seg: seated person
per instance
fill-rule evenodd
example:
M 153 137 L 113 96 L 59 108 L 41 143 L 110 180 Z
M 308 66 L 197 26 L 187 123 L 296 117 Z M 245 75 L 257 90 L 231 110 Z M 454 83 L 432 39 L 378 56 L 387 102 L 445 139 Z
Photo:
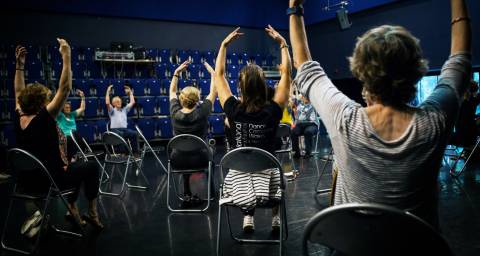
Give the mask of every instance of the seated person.
M 465 91 L 464 95 L 464 99 L 461 105 L 458 118 L 455 127 L 455 131 L 450 142 L 451 144 L 460 146 L 467 147 L 473 146 L 476 142 L 477 134 L 477 128 L 475 118 L 476 111 L 477 107 L 480 102 L 480 98 L 478 95 L 478 85 L 473 79 L 470 83 L 470 87 Z
M 292 147 L 295 152 L 294 157 L 300 157 L 299 140 L 299 136 L 304 135 L 305 147 L 305 153 L 304 158 L 311 157 L 312 153 L 311 155 L 313 136 L 317 135 L 319 121 L 315 110 L 307 98 L 302 95 L 298 105 L 293 108 L 296 118 L 295 122 L 295 126 L 292 130 Z
M 24 66 L 27 52 L 25 47 L 17 46 L 16 51 L 16 67 L 14 87 L 16 101 L 15 132 L 17 137 L 18 147 L 27 151 L 35 156 L 43 163 L 58 186 L 61 190 L 75 188 L 74 193 L 68 196 L 68 205 L 73 216 L 67 213 L 70 219 L 74 219 L 83 226 L 87 223 L 81 219 L 76 202 L 83 183 L 85 196 L 89 203 L 89 213 L 84 217 L 100 230 L 103 226 L 99 219 L 97 209 L 97 200 L 99 185 L 99 175 L 98 164 L 91 162 L 84 162 L 68 163 L 66 156 L 66 138 L 57 125 L 55 120 L 63 107 L 72 87 L 71 56 L 70 46 L 64 39 L 57 39 L 59 43 L 59 51 L 62 57 L 63 65 L 57 92 L 51 100 L 51 90 L 46 87 L 37 83 L 25 87 L 24 72 Z M 41 192 L 49 189 L 50 181 L 46 175 L 36 170 L 20 173 L 19 182 L 23 188 L 35 192 Z
M 268 99 L 265 76 L 262 68 L 254 64 L 250 64 L 240 69 L 239 88 L 242 96 L 240 101 L 233 96 L 225 76 L 226 53 L 228 45 L 235 39 L 242 35 L 238 28 L 226 37 L 220 47 L 217 58 L 214 79 L 214 83 L 218 92 L 220 103 L 226 114 L 230 126 L 229 135 L 233 139 L 230 148 L 249 147 L 255 147 L 263 149 L 275 155 L 275 136 L 282 114 L 282 110 L 287 105 L 291 81 L 291 67 L 288 46 L 285 39 L 270 26 L 265 30 L 278 44 L 282 54 L 281 77 L 278 88 L 275 92 L 272 100 Z M 244 215 L 243 226 L 244 232 L 254 232 L 254 212 L 258 201 L 278 201 L 280 194 L 280 174 L 278 169 L 268 169 L 254 173 L 250 173 L 230 170 L 225 178 L 222 199 L 240 207 Z M 272 230 L 278 231 L 280 226 L 279 208 L 277 206 L 272 208 Z
M 129 103 L 124 107 L 122 107 L 122 99 L 118 96 L 113 97 L 112 101 L 110 103 L 110 96 L 113 85 L 110 85 L 107 90 L 106 95 L 105 102 L 107 106 L 108 112 L 110 119 L 110 130 L 116 133 L 126 139 L 130 141 L 133 153 L 138 155 L 139 149 L 139 144 L 138 135 L 136 131 L 127 128 L 128 125 L 127 120 L 127 116 L 128 112 L 132 109 L 135 104 L 135 98 L 134 100 L 133 90 L 128 86 L 124 86 L 125 92 L 129 97 L 130 99 Z
M 75 119 L 83 114 L 85 110 L 85 99 L 84 94 L 81 90 L 77 90 L 77 94 L 81 97 L 81 103 L 79 108 L 74 111 L 71 111 L 71 103 L 67 101 L 64 105 L 63 110 L 59 114 L 56 119 L 57 123 L 59 127 L 67 138 L 67 158 L 69 162 L 72 161 L 73 156 L 77 153 L 77 148 L 72 139 L 71 136 L 75 136 L 76 141 L 78 142 L 80 137 L 76 130 L 76 123 Z
M 203 102 L 200 102 L 200 91 L 195 87 L 191 86 L 185 87 L 179 94 L 177 98 L 177 88 L 179 76 L 187 68 L 190 62 L 185 60 L 175 71 L 171 82 L 169 91 L 170 95 L 170 111 L 174 135 L 187 134 L 192 134 L 206 140 L 209 126 L 208 117 L 212 111 L 213 103 L 216 98 L 216 93 L 212 78 L 211 82 L 210 92 Z M 177 168 L 188 169 L 191 167 L 208 166 L 208 159 L 207 152 L 202 152 L 180 151 L 175 150 L 170 157 L 173 166 Z M 190 187 L 190 178 L 191 174 L 183 174 L 184 190 L 184 202 L 189 204 L 192 199 L 192 193 Z M 204 65 L 213 77 L 213 69 L 206 61 Z

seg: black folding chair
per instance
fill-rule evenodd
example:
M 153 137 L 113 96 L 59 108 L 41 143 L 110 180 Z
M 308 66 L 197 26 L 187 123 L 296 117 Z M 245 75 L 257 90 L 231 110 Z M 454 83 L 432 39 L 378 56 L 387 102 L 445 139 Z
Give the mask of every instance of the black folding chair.
M 227 153 L 222 159 L 220 163 L 222 181 L 222 185 L 220 187 L 220 201 L 223 195 L 222 192 L 224 170 L 234 170 L 249 173 L 254 173 L 270 169 L 277 168 L 280 173 L 280 184 L 281 196 L 279 204 L 280 218 L 281 222 L 279 235 L 279 239 L 267 239 L 263 240 L 257 239 L 245 239 L 239 238 L 233 234 L 230 221 L 229 207 L 239 207 L 230 203 L 224 203 L 219 206 L 217 228 L 217 255 L 221 255 L 221 233 L 222 215 L 224 208 L 226 213 L 228 227 L 232 238 L 236 241 L 240 243 L 269 244 L 279 244 L 279 255 L 282 255 L 283 243 L 288 237 L 288 230 L 285 197 L 285 192 L 286 184 L 281 166 L 278 160 L 270 153 L 261 149 L 253 147 L 241 147 L 233 150 Z M 272 205 L 257 205 L 256 208 L 272 208 Z
M 436 230 L 424 221 L 412 214 L 389 206 L 365 203 L 365 204 L 352 203 L 329 207 L 313 216 L 305 226 L 302 242 L 303 255 L 309 255 L 309 248 L 316 244 L 325 246 L 335 251 L 336 255 L 375 256 L 394 255 L 433 255 L 440 256 L 453 255 L 447 243 Z
M 329 193 L 333 190 L 331 188 L 323 189 L 319 188 L 321 182 L 324 174 L 326 170 L 327 166 L 329 162 L 333 162 L 333 147 L 332 147 L 329 152 L 325 159 L 321 159 L 325 162 L 324 163 L 322 167 L 322 171 L 318 170 L 318 165 L 317 168 L 317 172 L 318 178 L 316 183 L 315 184 L 314 190 L 316 194 L 322 194 Z
M 114 171 L 116 166 L 125 166 L 125 168 L 122 177 L 121 187 L 119 192 L 106 191 L 102 188 L 103 184 L 100 185 L 99 190 L 100 194 L 114 196 L 121 196 L 125 190 L 125 187 L 131 188 L 135 189 L 146 190 L 148 185 L 148 181 L 143 173 L 139 168 L 137 161 L 133 155 L 132 150 L 128 143 L 119 135 L 113 132 L 108 131 L 103 134 L 102 138 L 105 149 L 105 158 L 104 160 L 105 166 L 110 165 L 112 166 L 110 175 L 106 171 L 102 173 L 100 179 L 104 184 L 103 180 L 104 175 L 109 175 L 110 179 L 107 183 L 111 185 L 113 178 Z M 137 176 L 141 175 L 143 178 L 146 185 L 132 185 L 131 183 L 127 183 L 128 172 L 131 166 L 135 166 L 137 170 L 135 174 Z M 127 148 L 127 154 L 125 155 L 115 153 L 118 148 Z
M 86 162 L 93 158 L 99 166 L 103 174 L 105 171 L 104 164 L 101 163 L 98 158 L 102 153 L 98 153 L 94 152 L 85 140 L 86 139 L 82 138 L 82 142 L 85 147 L 85 151 L 81 146 L 80 144 L 77 140 L 74 135 L 74 134 L 73 130 L 70 135 L 71 138 L 77 148 L 79 155 L 82 160 Z M 108 180 L 109 177 L 107 173 L 105 173 L 105 174 Z
M 204 212 L 209 208 L 211 199 L 212 189 L 212 181 L 213 183 L 212 175 L 213 169 L 215 165 L 213 161 L 213 155 L 212 150 L 208 144 L 198 136 L 186 134 L 176 136 L 170 140 L 167 146 L 168 165 L 167 180 L 167 206 L 170 211 L 175 212 Z M 179 195 L 173 175 L 176 174 L 183 174 L 202 173 L 206 170 L 208 178 L 207 181 L 207 199 L 204 200 L 208 202 L 203 209 L 177 209 L 172 207 L 170 203 L 170 185 L 172 178 L 173 180 L 174 189 L 178 199 L 183 200 Z M 199 154 L 202 152 L 206 152 L 207 159 L 198 165 L 190 166 L 179 166 L 175 163 L 181 162 L 181 159 L 174 159 L 174 151 L 190 152 L 193 154 Z
M 477 149 L 480 143 L 480 137 L 477 137 L 474 145 L 470 147 L 463 147 L 461 151 L 458 155 L 455 156 L 456 158 L 455 162 L 450 166 L 450 175 L 456 178 L 458 178 L 465 170 L 472 156 L 473 156 Z M 458 172 L 456 168 L 457 167 L 459 160 L 467 154 L 465 154 L 469 149 L 470 153 L 466 156 L 466 159 L 462 167 Z
M 168 173 L 167 170 L 155 151 L 150 144 L 139 127 L 136 124 L 135 126 L 136 130 L 140 138 L 144 143 L 143 147 L 141 151 L 140 161 L 138 165 L 141 170 L 143 167 L 143 163 L 146 153 L 151 153 L 155 156 L 154 157 L 158 163 L 161 167 L 163 171 L 167 174 Z
M 295 176 L 296 169 L 292 151 L 291 129 L 290 125 L 284 124 L 279 124 L 279 126 L 277 129 L 276 135 L 276 139 L 280 139 L 282 142 L 281 148 L 277 149 L 275 152 L 276 156 L 278 157 L 282 155 L 287 154 L 290 159 L 292 168 L 292 174 Z
M 42 163 L 41 161 L 27 151 L 17 148 L 13 148 L 8 151 L 8 162 L 14 175 L 17 176 L 22 173 L 35 171 L 41 173 L 51 183 L 44 189 L 48 192 L 41 192 L 37 191 L 33 192 L 26 192 L 29 188 L 23 188 L 21 184 L 15 183 L 13 191 L 10 197 L 10 203 L 8 209 L 4 227 L 2 233 L 1 244 L 3 249 L 23 254 L 29 255 L 34 253 L 38 247 L 43 227 L 47 219 L 47 211 L 50 201 L 55 198 L 60 198 L 62 202 L 73 217 L 73 215 L 64 196 L 74 193 L 74 189 L 61 190 L 57 185 L 47 169 Z M 43 209 L 39 209 L 42 216 L 39 233 L 37 235 L 30 250 L 16 248 L 7 244 L 6 235 L 13 204 L 14 200 L 40 202 L 44 202 Z M 80 233 L 65 230 L 52 226 L 55 232 L 80 238 L 83 237 L 83 229 L 77 221 L 78 226 L 80 229 Z

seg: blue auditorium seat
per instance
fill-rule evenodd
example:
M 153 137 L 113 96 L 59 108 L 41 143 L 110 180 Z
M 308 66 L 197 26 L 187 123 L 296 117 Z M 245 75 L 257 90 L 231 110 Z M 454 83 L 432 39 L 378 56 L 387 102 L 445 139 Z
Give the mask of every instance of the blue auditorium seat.
M 213 135 L 222 135 L 225 133 L 224 128 L 224 119 L 223 115 L 212 115 L 208 117 L 210 118 L 209 119 L 210 133 Z
M 233 95 L 238 96 L 238 89 L 239 91 L 238 84 L 238 80 L 234 79 L 230 79 L 229 81 L 228 79 L 229 86 L 231 91 Z
M 15 147 L 16 145 L 16 138 L 14 130 L 14 125 L 12 124 L 6 124 L 1 127 L 0 134 L 0 142 L 8 147 Z
M 199 79 L 200 75 L 201 66 L 204 66 L 200 64 L 190 64 L 187 70 L 189 79 Z
M 99 100 L 96 98 L 86 98 L 86 102 L 85 117 L 88 118 L 97 117 L 97 114 L 99 106 Z
M 202 96 L 205 96 L 209 94 L 210 90 L 210 80 L 204 79 L 200 79 L 202 80 L 199 80 L 198 86 Z
M 74 88 L 78 89 L 84 92 L 85 97 L 89 97 L 90 95 L 90 93 L 91 81 L 90 81 L 86 79 L 77 79 L 73 81 L 74 87 Z
M 100 119 L 102 120 L 97 120 L 95 123 L 95 131 L 96 129 L 95 136 L 96 140 L 101 140 L 101 137 L 103 133 L 107 131 L 108 119 Z
M 106 91 L 109 85 L 109 81 L 106 79 L 92 79 L 92 84 L 93 86 L 91 87 L 90 94 L 92 96 L 103 97 L 106 95 Z
M 177 63 L 180 64 L 184 62 L 185 61 L 190 59 L 190 55 L 188 51 L 184 50 L 179 50 L 177 53 Z
M 157 79 L 164 79 L 167 75 L 166 70 L 167 72 L 167 65 L 164 63 L 159 63 L 155 64 L 155 72 Z
M 228 65 L 238 65 L 239 63 L 239 57 L 237 53 L 230 53 L 232 54 L 227 54 L 227 61 L 226 61 Z
M 254 60 L 255 64 L 259 65 L 257 66 L 262 66 L 264 65 L 263 60 L 263 56 L 259 54 L 257 54 L 254 56 Z
M 129 82 L 128 80 L 120 79 L 113 79 L 111 82 L 111 83 L 113 86 L 113 90 L 112 92 L 114 96 L 122 96 L 120 97 L 126 96 L 125 92 L 124 87 L 126 84 L 129 84 Z
M 4 91 L 3 96 L 9 98 L 14 98 L 14 83 L 12 79 L 1 79 L 4 81 L 3 84 Z
M 77 121 L 77 132 L 89 143 L 93 143 L 95 140 L 96 135 L 95 130 L 95 126 L 93 123 L 86 121 Z
M 203 64 L 200 68 L 200 74 L 199 72 L 200 76 L 199 77 L 203 79 L 210 79 L 211 77 L 210 73 L 208 71 L 204 66 Z M 210 65 L 214 68 L 213 64 L 211 64 Z
M 79 108 L 81 103 L 81 100 L 78 98 L 71 98 L 67 99 L 71 104 L 71 111 L 73 111 Z
M 276 57 L 271 55 L 267 55 L 265 61 L 265 65 L 268 66 L 274 66 L 274 61 L 276 58 Z
M 157 112 L 161 115 L 169 115 L 170 111 L 169 110 L 170 103 L 169 105 L 169 97 L 167 96 L 159 96 L 161 97 L 157 97 L 159 111 Z
M 159 52 L 159 61 L 162 63 L 171 63 L 171 53 L 169 49 L 161 49 Z
M 167 78 L 171 78 L 173 75 L 175 70 L 177 69 L 179 65 L 177 64 L 166 64 L 166 76 Z
M 270 79 L 268 79 L 267 82 L 267 86 L 274 88 L 275 88 L 275 84 L 276 85 L 278 81 Z
M 160 88 L 161 95 L 168 95 L 171 81 L 170 79 L 164 79 L 161 81 Z
M 190 52 L 190 56 L 193 64 L 201 64 L 202 60 L 202 58 L 201 53 L 197 50 L 193 50 L 191 51 Z
M 28 53 L 28 57 L 27 59 L 31 61 L 40 62 L 41 58 L 40 54 L 40 50 L 38 46 L 30 45 L 26 46 L 25 46 Z
M 161 93 L 161 82 L 157 79 L 151 78 L 153 79 L 148 79 L 145 81 L 145 85 L 148 91 L 148 95 L 155 96 L 159 96 Z
M 178 89 L 180 90 L 188 86 L 192 86 L 193 84 L 194 83 L 190 80 L 184 79 L 180 79 L 178 85 Z
M 147 95 L 148 91 L 143 79 L 134 79 L 129 81 L 134 91 L 134 95 L 137 96 L 142 96 Z
M 227 67 L 227 71 L 229 78 L 233 79 L 237 79 L 239 76 L 239 71 L 240 71 L 238 66 L 236 65 L 230 65 Z
M 162 138 L 169 138 L 173 137 L 173 132 L 172 128 L 171 119 L 169 118 L 161 118 L 158 120 L 159 136 Z
M 11 98 L 7 99 L 3 99 L 0 101 L 1 105 L 0 103 L 1 110 L 0 108 L 0 114 L 1 120 L 13 120 L 15 111 L 15 100 Z
M 157 102 L 155 97 L 149 96 L 145 96 L 147 97 L 139 97 L 136 102 L 137 105 L 141 112 L 141 116 L 152 116 L 156 114 Z
M 146 58 L 154 60 L 158 60 L 159 52 L 159 50 L 157 49 L 146 49 Z
M 83 79 L 88 77 L 88 73 L 87 66 L 84 62 L 75 62 L 73 63 L 72 64 L 72 73 L 73 79 Z
M 25 76 L 29 79 L 34 79 L 43 78 L 43 76 L 44 78 L 42 65 L 40 61 L 30 61 L 25 64 Z
M 214 113 L 222 113 L 223 111 L 223 110 L 220 103 L 219 99 L 217 98 L 214 103 L 213 110 Z
M 216 53 L 212 51 L 208 51 L 203 53 L 202 61 L 209 63 L 212 67 L 214 67 L 216 59 Z
M 250 58 L 248 54 L 246 53 L 241 53 L 240 56 L 239 64 L 246 65 L 247 65 L 250 60 Z
M 143 119 L 139 119 L 138 121 L 138 125 L 146 139 L 149 140 L 154 138 L 156 133 L 157 127 L 157 120 L 152 118 L 145 118 Z

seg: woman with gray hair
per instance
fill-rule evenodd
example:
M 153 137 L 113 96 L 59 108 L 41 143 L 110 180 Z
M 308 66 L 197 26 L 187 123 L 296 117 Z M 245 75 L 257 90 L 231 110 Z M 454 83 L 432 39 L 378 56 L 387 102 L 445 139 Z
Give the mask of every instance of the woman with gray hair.
M 438 84 L 429 97 L 417 107 L 407 105 L 416 94 L 416 84 L 427 71 L 427 63 L 423 58 L 419 42 L 414 36 L 403 27 L 385 25 L 371 29 L 358 38 L 350 63 L 352 74 L 364 84 L 364 95 L 369 106 L 364 107 L 350 99 L 336 88 L 318 62 L 312 61 L 308 46 L 303 17 L 303 0 L 290 0 L 290 32 L 294 61 L 298 70 L 294 83 L 298 86 L 302 94 L 309 98 L 327 128 L 335 154 L 335 165 L 338 175 L 334 200 L 335 204 L 368 202 L 388 205 L 409 211 L 422 218 L 438 228 L 437 198 L 437 178 L 444 150 L 462 100 L 459 96 L 463 94 L 468 84 L 471 70 L 470 54 L 471 30 L 465 0 L 451 0 L 452 22 L 451 55 L 443 67 Z

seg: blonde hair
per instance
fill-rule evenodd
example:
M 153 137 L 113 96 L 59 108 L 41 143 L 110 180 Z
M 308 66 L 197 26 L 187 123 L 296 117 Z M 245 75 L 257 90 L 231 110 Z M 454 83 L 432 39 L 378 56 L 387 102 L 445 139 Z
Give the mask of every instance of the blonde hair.
M 188 86 L 181 90 L 179 97 L 180 103 L 183 107 L 190 109 L 194 108 L 197 103 L 199 102 L 200 98 L 200 91 L 195 87 L 192 86 Z
M 397 26 L 384 25 L 372 29 L 368 31 L 358 39 L 352 57 L 349 58 L 350 64 L 350 68 L 354 76 L 363 82 L 366 91 L 386 105 L 401 105 L 406 103 L 413 99 L 416 94 L 416 84 L 428 69 L 427 61 L 423 58 L 419 40 L 403 27 Z

